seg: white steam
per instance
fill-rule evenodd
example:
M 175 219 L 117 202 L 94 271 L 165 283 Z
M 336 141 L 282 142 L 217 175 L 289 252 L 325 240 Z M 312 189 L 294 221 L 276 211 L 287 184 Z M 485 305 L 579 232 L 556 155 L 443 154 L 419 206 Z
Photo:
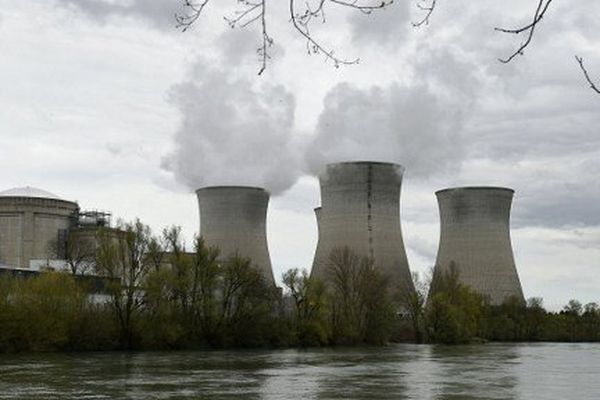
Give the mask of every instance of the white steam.
M 477 78 L 459 79 L 465 74 L 469 75 L 468 66 L 445 53 L 439 56 L 446 59 L 446 69 L 421 68 L 427 79 L 414 79 L 414 84 L 404 85 L 392 81 L 389 85 L 361 89 L 349 83 L 337 84 L 327 94 L 313 135 L 307 143 L 294 129 L 295 97 L 282 86 L 265 83 L 258 84 L 246 79 L 234 78 L 231 68 L 209 67 L 198 61 L 186 81 L 171 88 L 170 100 L 182 113 L 181 128 L 175 133 L 175 149 L 163 159 L 163 168 L 174 173 L 175 178 L 192 190 L 208 185 L 248 185 L 264 187 L 277 195 L 292 186 L 303 173 L 317 174 L 327 163 L 345 161 L 364 160 L 400 163 L 406 167 L 412 176 L 426 177 L 439 172 L 458 169 L 465 155 L 466 146 L 462 134 L 464 123 L 477 92 Z
M 290 187 L 299 175 L 299 163 L 295 152 L 292 133 L 295 103 L 294 98 L 283 86 L 266 83 L 255 85 L 250 80 L 234 78 L 222 70 L 206 66 L 204 62 L 197 62 L 187 80 L 173 87 L 170 93 L 170 100 L 182 113 L 182 123 L 175 135 L 175 151 L 163 158 L 162 167 L 173 172 L 177 180 L 193 190 L 206 185 L 248 185 L 265 187 L 275 194 L 280 193 Z
M 306 158 L 310 172 L 318 172 L 325 163 L 353 160 L 365 160 L 395 162 L 400 163 L 410 170 L 411 175 L 426 176 L 460 160 L 463 154 L 460 135 L 462 120 L 459 109 L 435 94 L 424 85 L 404 87 L 394 83 L 387 87 L 373 87 L 367 90 L 362 90 L 345 83 L 333 88 L 325 98 L 324 107 L 318 122 L 315 136 L 306 153 Z

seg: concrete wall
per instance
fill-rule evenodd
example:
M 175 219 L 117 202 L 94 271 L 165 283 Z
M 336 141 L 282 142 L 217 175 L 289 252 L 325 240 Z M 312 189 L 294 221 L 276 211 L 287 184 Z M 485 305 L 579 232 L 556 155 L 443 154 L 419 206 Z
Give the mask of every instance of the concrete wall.
M 58 239 L 59 231 L 68 229 L 74 222 L 79 206 L 75 203 L 56 199 L 17 197 L 0 197 L 0 265 L 24 268 L 28 268 L 30 260 L 45 259 L 49 257 L 49 244 Z
M 440 272 L 447 271 L 451 262 L 455 263 L 459 273 L 459 280 L 481 293 L 489 297 L 492 304 L 501 304 L 506 297 L 515 296 L 523 300 L 523 294 L 515 264 L 511 245 L 509 224 L 511 205 L 514 191 L 512 189 L 491 187 L 465 187 L 441 190 L 436 193 L 438 201 L 441 220 L 441 228 L 439 248 L 436 263 L 436 270 Z
M 344 163 L 329 164 L 320 176 L 320 183 L 322 204 L 320 210 L 316 210 L 319 228 L 319 238 L 311 274 L 319 279 L 327 281 L 330 255 L 335 248 L 349 247 L 355 254 L 373 259 L 375 266 L 391 280 L 391 290 L 414 290 L 403 241 L 400 223 L 400 194 L 403 169 L 397 164 L 370 162 L 349 162 Z
M 274 280 L 266 235 L 266 220 L 269 198 L 269 193 L 261 188 L 237 186 L 216 186 L 202 188 L 197 191 L 200 215 L 200 233 L 208 246 L 217 246 L 221 252 L 221 260 L 224 261 L 236 254 L 250 258 L 254 267 L 258 269 L 266 281 L 274 284 Z

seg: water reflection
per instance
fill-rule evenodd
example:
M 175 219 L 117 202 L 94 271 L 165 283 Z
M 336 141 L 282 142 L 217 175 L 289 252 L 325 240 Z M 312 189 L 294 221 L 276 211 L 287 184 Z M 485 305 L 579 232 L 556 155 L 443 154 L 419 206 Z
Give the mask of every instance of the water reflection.
M 373 348 L 356 350 L 352 349 L 337 350 L 323 354 L 322 363 L 319 373 L 319 393 L 318 398 L 322 399 L 341 398 L 351 399 L 380 398 L 388 398 L 392 393 L 395 398 L 402 398 L 407 388 L 406 372 L 402 369 L 403 360 L 407 355 L 395 348 Z
M 0 399 L 215 399 L 386 399 L 562 399 L 566 398 L 597 399 L 600 392 L 600 344 L 547 344 L 531 345 L 489 344 L 480 346 L 457 346 L 398 345 L 382 348 L 257 351 L 209 351 L 197 352 L 99 353 L 95 354 L 0 356 Z
M 431 358 L 436 367 L 432 375 L 432 384 L 436 385 L 434 398 L 443 399 L 511 399 L 517 398 L 515 389 L 518 383 L 518 379 L 511 368 L 511 364 L 520 359 L 519 346 L 491 345 L 463 346 L 432 346 Z

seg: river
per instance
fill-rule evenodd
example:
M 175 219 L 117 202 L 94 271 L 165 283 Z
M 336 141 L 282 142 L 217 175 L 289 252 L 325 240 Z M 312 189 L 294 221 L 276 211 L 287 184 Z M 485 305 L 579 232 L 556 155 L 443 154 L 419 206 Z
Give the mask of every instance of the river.
M 0 355 L 0 399 L 309 399 L 559 399 L 596 400 L 600 398 L 600 344 L 493 344 L 449 347 L 445 346 L 403 344 L 377 348 L 321 349 L 302 350 L 161 352 Z

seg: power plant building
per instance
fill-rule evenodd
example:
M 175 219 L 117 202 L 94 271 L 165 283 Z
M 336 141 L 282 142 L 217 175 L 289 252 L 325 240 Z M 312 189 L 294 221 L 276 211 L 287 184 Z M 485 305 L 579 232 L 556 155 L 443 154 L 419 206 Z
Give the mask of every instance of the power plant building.
M 454 265 L 458 273 L 458 280 L 487 297 L 491 304 L 498 305 L 511 295 L 523 300 L 524 298 L 514 259 L 511 245 L 509 224 L 511 205 L 514 193 L 512 189 L 497 187 L 461 187 L 441 190 L 436 193 L 438 201 L 441 221 L 440 240 L 434 276 L 447 272 Z M 435 278 L 431 291 L 435 291 Z
M 315 209 L 317 219 L 319 236 L 312 269 L 311 275 L 327 283 L 331 263 L 330 258 L 333 250 L 347 247 L 356 255 L 371 258 L 375 267 L 391 281 L 390 290 L 414 290 L 403 241 L 400 222 L 400 195 L 403 171 L 403 167 L 397 164 L 377 162 L 341 162 L 327 165 L 325 171 L 319 175 L 321 194 L 321 207 Z
M 35 263 L 52 258 L 53 253 L 60 252 L 60 246 L 64 241 L 69 229 L 77 223 L 79 208 L 77 203 L 65 200 L 49 192 L 31 187 L 23 187 L 0 192 L 0 266 L 28 269 Z
M 266 222 L 267 212 L 270 195 L 264 188 L 241 186 L 213 186 L 201 188 L 196 191 L 199 203 L 200 221 L 200 234 L 204 238 L 206 245 L 220 248 L 220 261 L 224 262 L 236 255 L 250 258 L 253 267 L 257 268 L 267 283 L 275 285 L 266 236 Z

